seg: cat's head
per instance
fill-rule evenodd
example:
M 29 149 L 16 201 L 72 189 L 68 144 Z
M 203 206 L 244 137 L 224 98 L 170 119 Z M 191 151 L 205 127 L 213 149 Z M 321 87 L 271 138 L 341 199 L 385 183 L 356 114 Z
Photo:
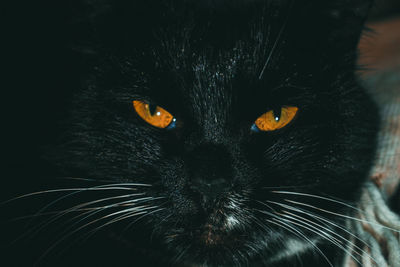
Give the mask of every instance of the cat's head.
M 148 243 L 152 232 L 157 238 L 155 246 L 177 261 L 195 263 L 238 263 L 263 254 L 264 260 L 288 246 L 288 242 L 308 242 L 291 228 L 301 229 L 311 240 L 321 237 L 299 225 L 318 216 L 334 221 L 336 217 L 320 209 L 343 214 L 347 206 L 320 197 L 334 198 L 350 204 L 355 200 L 361 184 L 366 177 L 373 157 L 377 117 L 375 107 L 357 83 L 354 74 L 357 43 L 369 3 L 365 1 L 283 1 L 222 1 L 132 1 L 123 5 L 107 6 L 96 13 L 96 52 L 90 56 L 94 66 L 82 89 L 76 90 L 57 157 L 58 162 L 68 175 L 83 175 L 101 180 L 112 180 L 116 182 L 146 184 L 150 186 L 137 186 L 137 191 L 150 198 L 137 203 L 148 209 L 124 213 L 133 217 L 122 218 L 129 224 L 137 219 L 133 215 L 138 211 L 146 215 L 132 226 L 134 234 L 127 232 L 125 239 L 134 240 L 139 232 L 149 230 Z

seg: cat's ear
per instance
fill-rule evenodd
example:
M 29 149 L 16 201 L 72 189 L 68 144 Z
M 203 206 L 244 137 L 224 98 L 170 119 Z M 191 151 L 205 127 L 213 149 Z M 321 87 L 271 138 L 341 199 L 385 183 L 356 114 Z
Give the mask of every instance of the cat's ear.
M 354 48 L 357 46 L 361 33 L 364 28 L 364 24 L 373 1 L 371 0 L 313 0 L 308 2 L 315 11 L 316 16 L 312 23 L 316 25 L 316 28 L 319 32 L 324 31 L 329 45 L 333 45 L 337 49 L 344 48 L 342 49 Z
M 327 9 L 327 15 L 329 16 L 331 24 L 331 31 L 332 38 L 343 38 L 345 37 L 358 39 L 359 36 L 363 28 L 364 23 L 366 19 L 370 8 L 372 4 L 372 0 L 342 0 L 340 1 L 326 1 L 328 6 Z

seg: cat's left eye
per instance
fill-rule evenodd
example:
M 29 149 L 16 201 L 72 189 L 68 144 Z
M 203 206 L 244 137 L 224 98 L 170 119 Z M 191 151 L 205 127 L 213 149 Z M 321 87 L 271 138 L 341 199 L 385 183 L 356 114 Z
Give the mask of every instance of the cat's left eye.
M 173 115 L 166 110 L 159 106 L 154 105 L 153 107 L 151 104 L 138 100 L 134 100 L 132 102 L 135 110 L 139 117 L 149 124 L 155 127 L 165 129 L 171 129 L 175 127 L 176 120 Z
M 298 107 L 292 106 L 283 106 L 277 110 L 271 110 L 261 115 L 255 122 L 252 126 L 252 130 L 257 132 L 262 131 L 274 131 L 283 128 L 289 124 L 295 117 L 298 111 Z

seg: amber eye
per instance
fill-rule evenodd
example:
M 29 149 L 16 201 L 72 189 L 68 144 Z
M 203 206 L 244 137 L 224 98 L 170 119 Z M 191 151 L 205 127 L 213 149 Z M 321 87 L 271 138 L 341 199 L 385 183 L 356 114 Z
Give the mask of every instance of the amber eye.
M 175 125 L 176 119 L 169 112 L 162 108 L 158 106 L 151 107 L 148 103 L 142 101 L 136 100 L 133 101 L 133 106 L 137 114 L 145 121 L 151 125 L 160 128 L 167 128 L 171 129 L 175 127 Z
M 257 119 L 253 125 L 252 130 L 259 131 L 274 131 L 282 128 L 288 125 L 295 117 L 298 111 L 298 108 L 293 106 L 284 106 L 280 108 L 279 112 L 278 112 L 271 110 L 265 113 L 259 117 Z

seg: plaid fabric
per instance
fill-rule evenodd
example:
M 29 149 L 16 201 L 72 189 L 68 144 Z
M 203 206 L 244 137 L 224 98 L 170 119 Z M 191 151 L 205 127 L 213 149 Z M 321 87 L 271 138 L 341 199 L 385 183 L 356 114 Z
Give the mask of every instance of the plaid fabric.
M 400 18 L 371 25 L 369 26 L 376 32 L 372 37 L 368 36 L 362 40 L 360 44 L 361 56 L 360 63 L 372 68 L 372 71 L 363 72 L 360 76 L 363 82 L 379 105 L 382 118 L 382 125 L 379 135 L 378 151 L 375 163 L 371 173 L 370 179 L 364 187 L 361 201 L 358 208 L 361 210 L 355 218 L 349 220 L 348 227 L 352 233 L 360 239 L 353 238 L 351 252 L 347 257 L 344 266 L 377 266 L 381 267 L 388 266 L 395 267 L 400 266 L 400 216 L 389 209 L 386 201 L 396 193 L 400 182 L 400 29 Z M 396 204 L 400 207 L 400 203 Z

